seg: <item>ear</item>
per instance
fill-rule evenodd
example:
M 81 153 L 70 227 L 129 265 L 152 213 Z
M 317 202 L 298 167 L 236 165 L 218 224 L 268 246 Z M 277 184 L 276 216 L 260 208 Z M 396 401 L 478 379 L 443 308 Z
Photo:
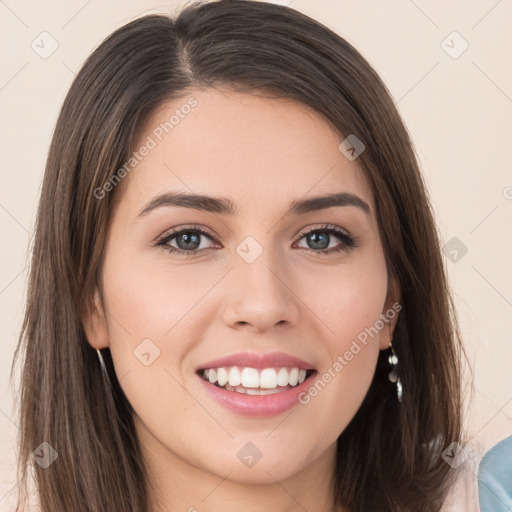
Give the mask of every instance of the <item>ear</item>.
M 99 291 L 96 287 L 92 304 L 87 304 L 86 309 L 82 316 L 82 322 L 87 339 L 90 345 L 95 349 L 101 349 L 109 346 L 109 341 L 108 328 L 105 309 L 102 302 Z
M 400 288 L 398 282 L 395 277 L 390 277 L 388 281 L 388 290 L 384 307 L 382 313 L 382 318 L 385 323 L 385 325 L 380 334 L 379 346 L 380 350 L 384 350 L 388 348 L 392 340 L 398 319 L 399 311 L 403 308 L 400 303 L 401 297 Z

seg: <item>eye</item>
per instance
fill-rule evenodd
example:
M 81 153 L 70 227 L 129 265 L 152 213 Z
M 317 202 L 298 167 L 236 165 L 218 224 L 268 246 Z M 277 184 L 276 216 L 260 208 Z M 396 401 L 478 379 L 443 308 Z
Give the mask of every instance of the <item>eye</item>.
M 206 241 L 206 247 L 202 239 L 206 239 L 217 243 L 214 234 L 204 228 L 196 226 L 191 226 L 182 228 L 170 230 L 165 233 L 156 240 L 154 244 L 156 246 L 162 247 L 170 253 L 179 254 L 192 257 L 197 255 L 212 248 Z M 324 225 L 317 228 L 301 233 L 297 243 L 304 239 L 306 240 L 307 247 L 298 246 L 315 254 L 328 254 L 343 251 L 347 252 L 358 245 L 357 238 L 349 234 L 343 229 L 337 226 L 329 225 Z M 341 241 L 338 245 L 331 246 L 331 242 L 336 238 Z
M 211 240 L 215 240 L 214 235 L 205 229 L 194 226 L 184 228 L 171 230 L 163 234 L 155 243 L 156 246 L 160 246 L 172 253 L 182 254 L 188 256 L 194 256 L 203 251 L 209 249 L 209 247 L 204 247 L 201 238 L 205 238 Z
M 357 246 L 357 241 L 356 237 L 350 235 L 343 229 L 339 227 L 330 225 L 324 225 L 301 234 L 299 241 L 305 239 L 308 247 L 301 247 L 316 253 L 324 254 L 342 251 L 348 251 Z M 342 242 L 334 246 L 330 246 L 334 238 L 338 238 Z

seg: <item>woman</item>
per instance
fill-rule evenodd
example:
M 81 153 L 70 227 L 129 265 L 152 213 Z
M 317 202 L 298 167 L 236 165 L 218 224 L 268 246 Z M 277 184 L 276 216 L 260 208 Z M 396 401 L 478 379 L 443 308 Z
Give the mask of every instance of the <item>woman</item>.
M 461 345 L 431 209 L 408 134 L 382 81 L 357 50 L 329 29 L 290 8 L 255 1 L 224 1 L 187 6 L 175 19 L 156 15 L 145 16 L 118 29 L 93 52 L 75 79 L 63 105 L 51 143 L 39 208 L 26 316 L 17 354 L 24 362 L 21 399 L 20 474 L 24 483 L 32 460 L 42 510 L 105 511 L 215 510 L 440 511 L 459 470 L 448 461 L 463 443 L 461 424 Z

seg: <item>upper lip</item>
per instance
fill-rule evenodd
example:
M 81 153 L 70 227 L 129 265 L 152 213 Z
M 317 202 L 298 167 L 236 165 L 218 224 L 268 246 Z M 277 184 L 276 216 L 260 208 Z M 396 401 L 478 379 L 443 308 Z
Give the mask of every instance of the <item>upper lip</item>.
M 263 354 L 245 352 L 243 353 L 237 353 L 221 358 L 210 361 L 197 367 L 196 372 L 205 369 L 236 366 L 260 369 L 275 367 L 295 367 L 300 369 L 309 370 L 315 369 L 313 364 L 295 356 L 281 352 L 275 352 Z

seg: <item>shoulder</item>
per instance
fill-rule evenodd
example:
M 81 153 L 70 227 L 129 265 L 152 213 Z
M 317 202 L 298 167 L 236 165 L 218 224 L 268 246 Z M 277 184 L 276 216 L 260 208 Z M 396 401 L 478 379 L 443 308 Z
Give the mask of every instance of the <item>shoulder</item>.
M 449 453 L 450 457 L 445 458 L 457 473 L 455 482 L 440 512 L 499 512 L 512 510 L 512 435 L 496 444 L 488 450 L 476 443 L 469 443 L 463 447 L 456 445 Z
M 478 471 L 479 501 L 482 512 L 499 512 L 504 511 L 508 512 L 512 510 L 512 435 L 499 442 L 487 451 L 480 462 Z
M 451 447 L 450 453 L 443 452 L 443 457 L 452 468 L 456 474 L 456 480 L 447 497 L 440 512 L 482 512 L 479 506 L 478 491 L 478 467 L 484 451 L 482 447 L 476 444 L 468 444 L 463 447 L 459 445 Z

